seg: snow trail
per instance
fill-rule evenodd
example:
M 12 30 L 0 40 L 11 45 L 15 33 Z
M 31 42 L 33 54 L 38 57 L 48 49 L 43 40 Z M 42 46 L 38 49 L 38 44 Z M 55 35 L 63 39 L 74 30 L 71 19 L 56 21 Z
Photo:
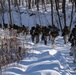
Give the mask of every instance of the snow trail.
M 74 70 L 73 72 L 73 67 L 76 67 L 76 64 L 73 64 L 73 57 L 69 55 L 70 50 L 68 49 L 70 49 L 70 45 L 69 43 L 65 45 L 64 44 L 63 38 L 62 37 L 58 37 L 56 40 L 56 43 L 55 48 L 52 48 L 51 46 L 51 42 L 47 43 L 49 44 L 45 46 L 43 43 L 43 42 L 36 44 L 31 43 L 33 42 L 28 41 L 29 43 L 28 47 L 30 48 L 29 51 L 30 52 L 26 55 L 25 56 L 23 60 L 22 60 L 18 63 L 14 63 L 14 65 L 9 67 L 4 72 L 3 70 L 2 75 L 76 75 L 76 73 Z

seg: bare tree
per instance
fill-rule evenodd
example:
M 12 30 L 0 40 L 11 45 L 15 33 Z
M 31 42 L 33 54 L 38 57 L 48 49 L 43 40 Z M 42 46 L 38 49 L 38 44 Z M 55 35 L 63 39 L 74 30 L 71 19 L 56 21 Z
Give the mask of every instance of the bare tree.
M 42 6 L 45 10 L 46 12 L 46 7 L 45 0 L 42 0 Z
M 39 4 L 40 0 L 35 0 L 36 8 L 37 6 L 37 11 L 39 11 Z
M 50 0 L 51 6 L 51 13 L 52 25 L 54 25 L 53 13 L 53 0 Z
M 32 2 L 32 9 L 35 5 L 35 0 L 32 0 L 31 4 Z
M 28 9 L 31 9 L 31 0 L 28 0 Z
M 70 25 L 70 29 L 71 29 L 73 18 L 73 14 L 74 6 L 74 2 L 72 0 L 72 6 L 71 17 Z
M 14 5 L 14 0 L 11 0 L 11 4 Z
M 62 12 L 64 15 L 64 26 L 66 26 L 66 9 L 65 11 L 66 0 L 63 0 L 62 3 Z
M 4 25 L 4 6 L 3 5 L 4 4 L 4 1 L 1 0 L 0 3 L 1 4 L 2 27 Z M 2 28 L 3 28 L 3 27 Z
M 10 2 L 11 4 L 10 0 L 8 0 L 9 11 L 10 21 L 10 27 L 12 27 L 13 26 L 12 19 L 11 7 L 11 6 Z
M 62 26 L 59 13 L 58 8 L 57 0 L 55 0 L 55 2 L 57 13 L 58 17 L 61 30 L 62 32 Z

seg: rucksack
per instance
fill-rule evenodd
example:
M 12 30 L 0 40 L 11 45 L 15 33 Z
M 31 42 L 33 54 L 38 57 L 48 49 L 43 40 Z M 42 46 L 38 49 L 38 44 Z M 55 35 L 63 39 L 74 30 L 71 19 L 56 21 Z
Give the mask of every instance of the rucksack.
M 67 26 L 63 29 L 62 34 L 62 36 L 67 35 L 71 32 L 70 31 L 68 27 Z
M 59 28 L 55 27 L 52 27 L 51 30 L 51 34 L 53 37 L 57 37 L 59 34 L 59 30 L 60 32 Z
M 46 27 L 45 30 L 44 34 L 47 36 L 49 35 L 49 30 L 50 32 L 49 28 Z

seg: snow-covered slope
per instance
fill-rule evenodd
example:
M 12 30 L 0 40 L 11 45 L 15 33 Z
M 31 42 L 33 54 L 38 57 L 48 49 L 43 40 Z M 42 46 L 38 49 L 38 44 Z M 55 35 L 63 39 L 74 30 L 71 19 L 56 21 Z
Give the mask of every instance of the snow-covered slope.
M 41 42 L 37 44 L 33 44 L 32 42 L 28 41 L 30 44 L 28 45 L 29 49 L 28 53 L 26 54 L 28 55 L 25 55 L 24 59 L 17 63 L 16 62 L 12 64 L 7 65 L 6 64 L 5 69 L 2 70 L 2 75 L 76 75 L 76 72 L 72 70 L 76 67 L 76 64 L 73 64 L 73 56 L 72 58 L 69 54 L 70 50 L 70 43 L 69 43 L 65 45 L 62 37 L 59 36 L 58 38 L 57 36 L 55 48 L 52 48 L 51 46 L 51 42 L 48 42 L 48 45 L 45 46 L 43 43 L 44 42 Z
M 22 24 L 23 25 L 31 27 L 31 26 L 35 26 L 36 24 L 45 25 L 51 25 L 52 24 L 51 21 L 51 9 L 49 3 L 46 7 L 47 11 L 45 13 L 44 9 L 40 8 L 40 9 L 39 13 L 37 10 L 36 12 L 36 7 L 32 9 L 30 9 L 30 10 L 25 7 L 20 6 L 19 9 L 20 7 L 20 15 L 18 12 L 17 7 L 13 8 L 15 7 L 12 7 L 12 12 L 11 10 L 12 16 L 12 20 L 13 24 L 20 25 Z M 66 25 L 70 25 L 71 13 L 72 9 L 70 8 L 72 7 L 70 3 L 66 5 Z M 59 23 L 57 13 L 55 7 L 54 8 L 54 15 L 53 13 L 54 17 L 54 24 L 59 27 Z M 5 23 L 9 24 L 10 19 L 9 18 L 9 13 L 6 11 L 4 14 L 4 19 Z M 61 9 L 59 10 L 60 12 L 61 22 L 63 27 L 64 27 L 64 23 L 63 14 L 61 13 Z M 76 23 L 75 24 L 75 19 L 76 15 L 75 17 L 76 14 L 74 13 L 73 23 L 71 24 L 75 25 Z M 2 23 L 2 18 L 0 13 L 0 23 Z M 30 14 L 31 14 L 34 13 L 35 15 L 30 16 Z M 20 18 L 21 15 L 21 20 Z

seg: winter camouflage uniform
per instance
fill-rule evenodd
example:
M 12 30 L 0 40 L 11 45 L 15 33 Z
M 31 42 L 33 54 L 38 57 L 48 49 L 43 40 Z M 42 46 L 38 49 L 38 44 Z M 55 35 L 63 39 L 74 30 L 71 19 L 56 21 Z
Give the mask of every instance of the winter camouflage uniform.
M 34 43 L 35 37 L 35 27 L 33 26 L 30 31 L 31 38 L 33 43 Z
M 54 25 L 51 27 L 51 31 L 52 41 L 51 39 L 52 43 L 52 47 L 56 46 L 55 45 L 55 39 L 59 34 L 60 29 L 58 28 Z
M 36 25 L 35 31 L 36 43 L 39 43 L 40 39 L 39 39 L 41 32 L 41 26 L 40 25 Z
M 50 35 L 52 26 L 50 24 L 48 27 L 49 31 L 50 29 L 49 36 L 49 42 L 51 39 L 51 33 Z
M 64 40 L 64 44 L 68 43 L 68 38 L 70 31 L 68 26 L 65 26 L 63 30 L 62 31 L 62 35 Z
M 45 26 L 42 30 L 43 30 L 42 34 L 43 36 L 42 35 L 44 42 L 44 44 L 47 45 L 48 38 L 49 34 L 50 31 L 48 27 Z

